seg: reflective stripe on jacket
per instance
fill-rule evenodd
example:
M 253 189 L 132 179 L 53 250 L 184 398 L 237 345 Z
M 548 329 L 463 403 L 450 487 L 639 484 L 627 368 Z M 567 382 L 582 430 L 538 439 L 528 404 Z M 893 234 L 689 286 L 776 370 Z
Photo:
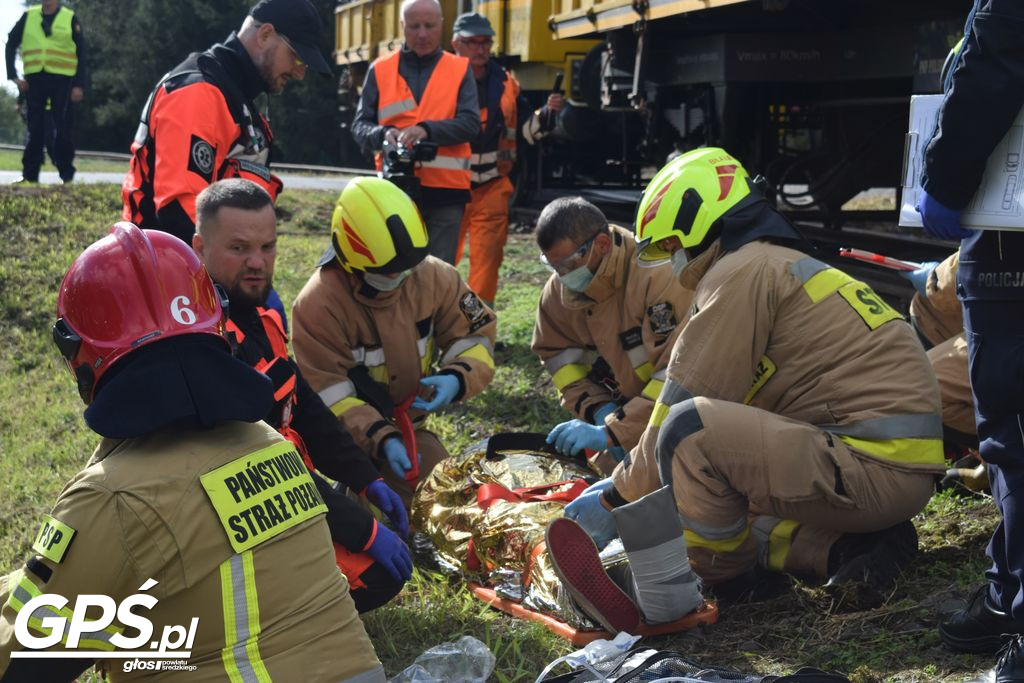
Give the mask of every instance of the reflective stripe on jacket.
M 37 5 L 26 9 L 26 20 L 20 49 L 25 75 L 43 72 L 67 76 L 75 76 L 78 68 L 77 48 L 74 42 L 72 31 L 73 10 L 66 7 L 59 7 L 52 23 L 49 36 L 43 31 L 42 5 Z
M 508 176 L 515 164 L 517 147 L 517 101 L 520 91 L 520 85 L 508 71 L 502 68 L 500 72 L 504 75 L 503 88 L 500 100 L 500 106 L 502 117 L 501 128 L 495 140 L 488 140 L 489 144 L 482 147 L 475 144 L 470 160 L 471 180 L 474 185 L 480 185 L 499 176 Z M 480 102 L 481 131 L 486 131 L 489 116 L 487 102 Z
M 379 94 L 378 121 L 381 125 L 403 128 L 415 125 L 422 121 L 450 119 L 455 116 L 460 86 L 468 68 L 468 60 L 443 51 L 418 104 L 399 70 L 400 50 L 374 61 L 374 73 Z M 461 144 L 439 147 L 436 159 L 428 162 L 418 162 L 415 172 L 424 187 L 470 189 L 470 174 L 469 169 L 470 143 Z M 381 169 L 381 154 L 375 155 L 377 170 Z

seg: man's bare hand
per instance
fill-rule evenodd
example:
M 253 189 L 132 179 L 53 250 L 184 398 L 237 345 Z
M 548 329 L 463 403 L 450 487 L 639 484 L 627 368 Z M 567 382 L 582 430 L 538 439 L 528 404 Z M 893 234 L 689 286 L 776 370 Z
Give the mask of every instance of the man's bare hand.
M 560 112 L 564 108 L 565 100 L 564 96 L 559 93 L 550 93 L 547 99 L 546 107 L 550 110 L 556 113 Z
M 14 81 L 20 93 L 26 93 L 29 88 L 28 82 L 24 79 L 16 78 Z
M 398 135 L 398 142 L 407 147 L 412 147 L 427 138 L 427 131 L 419 125 L 415 125 L 401 130 Z
M 78 86 L 73 86 L 70 93 L 70 98 L 71 102 L 76 103 L 81 102 L 84 98 L 84 91 L 82 87 Z

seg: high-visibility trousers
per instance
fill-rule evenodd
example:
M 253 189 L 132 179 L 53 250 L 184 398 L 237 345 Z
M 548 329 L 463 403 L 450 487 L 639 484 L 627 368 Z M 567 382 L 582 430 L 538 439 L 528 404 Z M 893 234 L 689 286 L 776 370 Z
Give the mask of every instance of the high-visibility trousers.
M 467 284 L 483 300 L 493 303 L 496 295 L 499 271 L 503 258 L 504 246 L 507 239 L 509 219 L 509 202 L 515 188 L 506 176 L 499 177 L 471 190 L 471 201 L 466 207 L 460 228 L 459 242 L 456 255 L 456 265 L 461 260 L 467 235 L 469 240 L 469 272 Z

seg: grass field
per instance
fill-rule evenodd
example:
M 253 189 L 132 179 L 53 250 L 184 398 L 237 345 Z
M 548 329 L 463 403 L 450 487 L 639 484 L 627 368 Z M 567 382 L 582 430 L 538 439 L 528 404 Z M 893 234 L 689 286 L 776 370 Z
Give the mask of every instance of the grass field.
M 124 173 L 127 168 L 127 161 L 101 159 L 78 156 L 74 161 L 77 172 L 109 172 Z M 21 170 L 21 163 L 22 151 L 0 149 L 0 169 L 7 170 Z M 42 172 L 58 171 L 47 156 L 41 169 Z
M 958 498 L 945 494 L 937 497 L 915 521 L 921 537 L 922 552 L 897 588 L 881 606 L 857 611 L 853 598 L 781 576 L 777 595 L 766 600 L 723 607 L 720 623 L 701 632 L 651 641 L 652 646 L 675 648 L 705 663 L 764 673 L 783 673 L 805 665 L 842 670 L 858 683 L 881 681 L 961 681 L 991 664 L 991 658 L 954 655 L 941 647 L 934 627 L 980 579 L 985 564 L 982 550 L 996 520 L 990 500 Z M 97 439 L 81 421 L 82 405 L 50 339 L 56 292 L 63 273 L 82 248 L 102 235 L 121 210 L 116 186 L 84 186 L 0 189 L 0 331 L 6 347 L 0 358 L 0 569 L 14 569 L 24 561 L 39 521 L 67 479 L 83 465 Z M 546 662 L 571 648 L 537 626 L 510 619 L 483 606 L 448 578 L 418 572 L 398 599 L 365 618 L 366 627 L 390 676 L 396 674 L 426 648 L 470 633 L 487 643 L 497 658 L 496 681 L 532 681 Z M 499 339 L 504 342 L 494 383 L 482 395 L 433 420 L 432 426 L 455 452 L 484 435 L 503 430 L 542 430 L 565 418 L 548 379 L 528 350 L 534 309 L 545 274 L 529 236 L 511 236 L 498 297 Z M 300 290 L 324 245 L 333 197 L 322 193 L 287 192 L 282 199 L 276 287 L 287 302 Z

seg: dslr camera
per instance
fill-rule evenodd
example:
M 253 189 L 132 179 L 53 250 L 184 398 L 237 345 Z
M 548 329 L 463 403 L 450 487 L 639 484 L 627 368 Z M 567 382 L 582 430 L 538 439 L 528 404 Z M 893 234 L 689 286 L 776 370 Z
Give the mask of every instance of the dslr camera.
M 386 139 L 383 144 L 381 177 L 397 185 L 414 199 L 419 195 L 420 182 L 414 173 L 415 162 L 430 161 L 436 158 L 438 147 L 437 143 L 423 140 L 411 148 L 399 143 L 393 145 Z

